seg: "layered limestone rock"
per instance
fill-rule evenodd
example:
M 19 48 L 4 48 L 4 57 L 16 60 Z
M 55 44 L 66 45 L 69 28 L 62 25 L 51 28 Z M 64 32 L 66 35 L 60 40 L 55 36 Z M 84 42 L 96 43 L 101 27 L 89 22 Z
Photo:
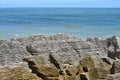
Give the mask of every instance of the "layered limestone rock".
M 0 67 L 0 80 L 42 80 L 42 79 L 36 76 L 36 75 L 29 72 L 23 68 L 21 67 Z
M 3 42 L 0 46 L 0 66 L 8 66 L 6 65 L 10 66 L 8 65 L 12 66 L 19 65 L 19 66 L 23 66 L 27 67 L 27 65 L 24 61 L 23 63 L 23 58 L 25 58 L 25 57 L 30 55 L 31 54 L 27 52 L 25 48 L 26 47 L 21 46 L 19 43 L 15 42 L 12 42 L 7 41 Z
M 60 41 L 58 40 L 62 41 L 63 40 L 67 41 L 71 40 L 69 41 L 76 40 L 80 40 L 82 39 L 78 38 L 64 34 L 48 35 L 40 34 L 42 35 L 35 35 L 27 37 L 23 37 L 15 38 L 11 39 L 11 41 L 15 41 L 19 42 L 23 45 L 28 45 L 30 43 L 38 41 L 43 41 L 41 42 L 48 41 Z
M 112 66 L 111 70 L 111 74 L 120 73 L 120 58 L 119 60 L 115 60 Z
M 47 80 L 68 80 L 66 79 L 71 78 L 70 80 L 74 78 L 76 80 L 78 79 L 76 78 L 79 78 L 78 74 L 79 70 L 78 68 L 72 65 L 63 63 L 64 64 L 60 64 L 57 60 L 58 59 L 55 59 L 49 55 L 50 56 L 46 55 L 38 55 L 40 56 L 35 56 L 29 57 L 24 59 L 27 63 L 28 61 L 29 67 L 32 71 L 32 72 L 36 74 L 40 77 L 42 77 L 42 79 Z
M 9 41 L 0 40 L 0 65 L 3 66 L 19 66 L 23 67 L 27 70 L 29 67 L 29 73 L 34 73 L 38 77 L 42 78 L 44 80 L 107 80 L 114 79 L 118 80 L 120 79 L 116 78 L 120 72 L 120 62 L 119 58 L 120 50 L 120 37 L 118 36 L 114 36 L 110 38 L 108 38 L 104 40 L 97 38 L 89 38 L 85 41 L 82 40 L 78 38 L 64 34 L 58 34 L 54 35 L 35 35 L 27 37 L 22 37 L 14 39 L 12 39 Z M 36 80 L 38 79 L 34 79 L 32 80 Z
M 49 56 L 45 55 L 42 55 L 38 56 L 34 56 L 23 59 L 27 62 L 28 62 L 29 68 L 33 71 L 31 72 L 37 74 L 37 75 L 45 80 L 48 80 L 52 78 L 55 79 L 53 78 L 58 79 L 59 79 L 59 74 L 58 70 L 50 61 Z
M 107 39 L 108 45 L 107 43 L 108 51 L 108 57 L 115 59 L 118 59 L 116 58 L 120 59 L 120 37 L 118 36 L 114 36 L 112 37 Z
M 108 76 L 107 80 L 120 80 L 120 73 L 116 73 L 118 74 L 112 74 Z
M 103 79 L 101 80 L 106 79 L 107 75 L 110 74 L 110 67 L 111 69 L 110 65 L 103 61 L 99 55 L 89 55 L 89 54 L 85 56 L 81 59 L 79 66 L 80 65 L 79 69 L 80 67 L 80 74 L 83 75 L 84 74 L 88 80 L 94 80 L 101 79 Z
M 108 50 L 107 49 L 107 41 L 105 40 L 103 40 L 99 38 L 95 38 L 91 39 L 93 38 L 88 38 L 87 41 L 91 43 L 91 47 L 92 47 L 94 53 L 97 54 L 98 54 L 102 57 L 107 57 Z

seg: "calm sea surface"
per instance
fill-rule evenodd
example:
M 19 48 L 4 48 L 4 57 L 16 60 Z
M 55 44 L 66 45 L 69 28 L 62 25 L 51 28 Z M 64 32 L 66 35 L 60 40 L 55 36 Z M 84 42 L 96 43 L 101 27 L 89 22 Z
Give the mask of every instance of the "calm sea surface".
M 0 39 L 11 39 L 9 38 L 16 36 L 14 35 L 22 36 L 26 36 L 34 34 L 49 34 L 62 33 L 66 33 L 75 36 L 83 38 L 92 37 L 101 37 L 105 38 L 114 35 L 120 35 L 120 9 L 114 8 L 104 9 L 100 8 L 96 9 L 98 8 L 0 8 Z

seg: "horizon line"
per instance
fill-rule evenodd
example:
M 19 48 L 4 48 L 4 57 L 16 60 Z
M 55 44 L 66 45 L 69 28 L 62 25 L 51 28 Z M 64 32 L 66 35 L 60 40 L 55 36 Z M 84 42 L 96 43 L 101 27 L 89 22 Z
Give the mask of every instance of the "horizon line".
M 120 7 L 0 7 L 1 8 L 120 8 Z

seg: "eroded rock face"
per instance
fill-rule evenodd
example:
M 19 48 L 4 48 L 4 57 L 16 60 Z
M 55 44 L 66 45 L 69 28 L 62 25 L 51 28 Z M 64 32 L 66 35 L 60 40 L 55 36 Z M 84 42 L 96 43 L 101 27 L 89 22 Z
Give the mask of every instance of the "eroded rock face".
M 36 76 L 36 75 L 29 72 L 23 68 L 21 67 L 0 67 L 0 80 L 42 80 L 42 79 Z
M 79 66 L 80 70 L 80 74 L 84 74 L 87 78 L 89 80 L 94 80 L 101 79 L 103 79 L 101 80 L 106 79 L 107 75 L 110 74 L 110 67 L 111 69 L 110 65 L 103 61 L 99 55 L 89 55 L 89 54 L 85 56 L 81 59 L 80 64 L 80 68 Z
M 64 40 L 67 41 L 71 40 L 69 41 L 76 40 L 82 40 L 80 38 L 72 37 L 74 36 L 69 36 L 65 34 L 61 34 L 51 35 L 46 35 L 42 34 L 40 35 L 35 35 L 27 37 L 22 37 L 14 39 L 11 39 L 11 41 L 17 41 L 21 43 L 23 45 L 28 45 L 30 43 L 38 41 L 43 41 L 41 42 L 48 41 L 57 41 L 62 40 L 60 41 Z
M 29 67 L 32 71 L 33 73 L 37 74 L 37 75 L 45 80 L 47 80 L 52 77 L 54 78 L 55 77 L 59 77 L 59 73 L 57 68 L 50 62 L 49 56 L 45 55 L 39 55 L 41 56 L 37 56 L 29 57 L 24 59 L 27 63 L 28 61 Z
M 120 80 L 120 73 L 116 73 L 118 74 L 113 74 L 108 76 L 107 80 Z
M 27 65 L 24 61 L 23 63 L 23 58 L 25 58 L 25 57 L 30 55 L 30 53 L 28 53 L 24 47 L 20 45 L 18 44 L 20 43 L 15 42 L 11 42 L 7 41 L 9 42 L 3 42 L 0 46 L 0 65 L 3 66 L 7 65 L 10 66 L 8 65 L 12 66 L 16 65 L 23 66 L 27 67 Z
M 112 66 L 111 71 L 112 74 L 119 73 L 120 73 L 120 59 L 114 61 Z
M 118 36 L 114 36 L 112 37 L 107 39 L 108 45 L 107 45 L 109 53 L 108 52 L 108 56 L 114 59 L 117 59 L 118 58 L 119 60 L 120 56 L 120 37 Z
M 0 40 L 0 45 L 4 42 L 7 40 Z
M 93 38 L 88 38 L 87 41 L 90 42 L 91 46 L 93 50 L 93 53 L 98 54 L 102 57 L 107 57 L 108 50 L 107 49 L 107 42 L 108 41 L 97 38 L 95 38 L 91 39 Z
M 33 73 L 37 75 L 37 77 L 41 77 L 44 80 L 110 80 L 107 78 L 111 78 L 108 76 L 114 75 L 112 78 L 114 79 L 115 74 L 119 74 L 120 72 L 120 68 L 119 70 L 120 64 L 119 58 L 120 48 L 120 37 L 118 36 L 114 36 L 110 38 L 108 38 L 104 40 L 97 38 L 89 38 L 85 41 L 81 40 L 81 39 L 63 34 L 57 34 L 55 35 L 36 35 L 27 37 L 23 37 L 14 39 L 12 39 L 9 41 L 1 41 L 0 39 L 0 65 L 3 66 L 21 66 L 27 69 L 27 68 L 31 69 L 32 72 L 30 73 Z

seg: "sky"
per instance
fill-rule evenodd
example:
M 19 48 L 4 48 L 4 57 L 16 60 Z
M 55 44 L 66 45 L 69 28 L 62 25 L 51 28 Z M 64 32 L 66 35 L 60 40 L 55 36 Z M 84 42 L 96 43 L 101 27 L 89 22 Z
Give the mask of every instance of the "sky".
M 0 7 L 98 7 L 113 8 L 120 8 L 120 0 L 0 0 Z

